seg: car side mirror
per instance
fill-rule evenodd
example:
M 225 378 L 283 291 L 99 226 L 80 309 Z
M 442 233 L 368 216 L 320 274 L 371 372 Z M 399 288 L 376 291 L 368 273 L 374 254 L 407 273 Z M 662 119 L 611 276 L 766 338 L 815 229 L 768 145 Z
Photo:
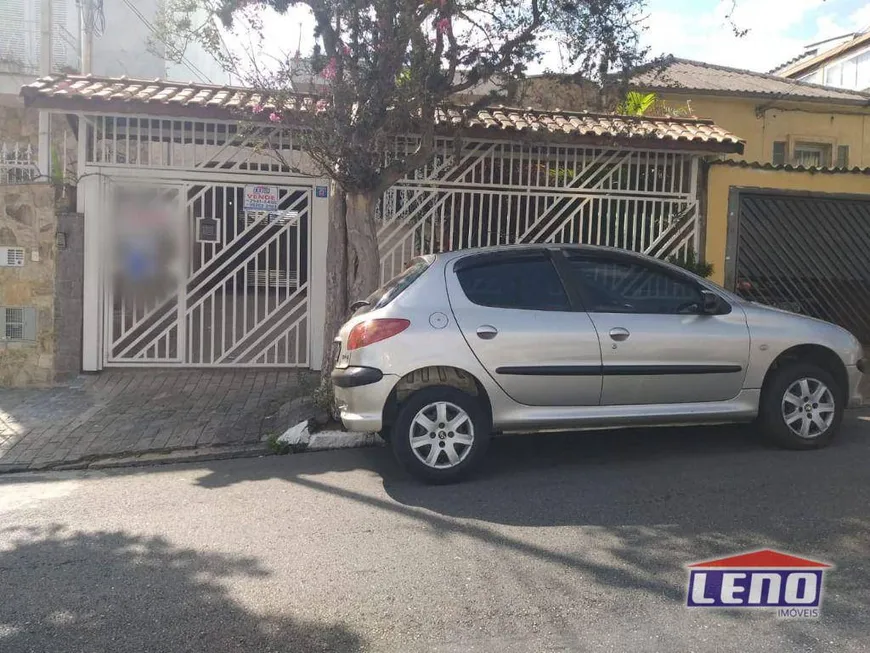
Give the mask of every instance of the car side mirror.
M 709 315 L 714 315 L 719 313 L 721 308 L 721 301 L 718 295 L 706 289 L 701 289 L 702 299 L 702 314 Z

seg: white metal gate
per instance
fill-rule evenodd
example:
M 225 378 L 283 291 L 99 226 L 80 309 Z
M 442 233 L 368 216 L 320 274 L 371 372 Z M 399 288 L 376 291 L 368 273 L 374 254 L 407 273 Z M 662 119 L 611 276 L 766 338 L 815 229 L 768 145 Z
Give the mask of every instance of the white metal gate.
M 698 249 L 697 156 L 677 151 L 634 150 L 593 147 L 547 145 L 498 141 L 467 141 L 461 146 L 446 138 L 438 143 L 437 153 L 428 164 L 398 182 L 386 192 L 381 202 L 379 233 L 382 262 L 381 273 L 384 281 L 399 273 L 412 256 L 482 246 L 542 242 L 581 243 L 619 247 L 662 257 Z M 405 145 L 411 149 L 417 145 L 412 139 Z
M 106 218 L 108 253 L 106 288 L 105 358 L 107 365 L 284 366 L 307 366 L 309 362 L 308 319 L 310 187 L 278 186 L 279 205 L 275 211 L 244 211 L 244 184 L 220 181 L 214 180 L 199 182 L 152 182 L 116 180 L 107 185 Z

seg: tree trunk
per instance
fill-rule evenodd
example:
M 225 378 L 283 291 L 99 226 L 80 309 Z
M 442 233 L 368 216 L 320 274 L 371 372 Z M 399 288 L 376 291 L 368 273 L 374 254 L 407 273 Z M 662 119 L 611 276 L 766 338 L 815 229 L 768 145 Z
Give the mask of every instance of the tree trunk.
M 374 214 L 377 198 L 374 191 L 366 192 L 355 191 L 346 193 L 347 261 L 347 296 L 349 303 L 365 298 L 380 285 L 380 253 Z
M 327 251 L 326 308 L 323 339 L 323 348 L 321 378 L 324 383 L 328 383 L 333 364 L 332 357 L 333 341 L 341 326 L 347 318 L 349 304 L 347 280 L 347 236 L 346 219 L 347 205 L 345 192 L 333 182 L 331 195 L 332 199 L 329 212 Z

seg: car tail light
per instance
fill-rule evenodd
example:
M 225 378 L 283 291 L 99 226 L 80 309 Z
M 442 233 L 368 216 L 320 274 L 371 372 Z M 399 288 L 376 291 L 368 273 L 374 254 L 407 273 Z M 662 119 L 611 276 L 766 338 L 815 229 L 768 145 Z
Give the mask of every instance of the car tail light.
M 348 337 L 347 346 L 347 350 L 356 350 L 383 340 L 387 339 L 400 333 L 410 326 L 410 321 L 406 319 L 383 318 L 385 319 L 373 319 L 362 322 L 353 327 Z

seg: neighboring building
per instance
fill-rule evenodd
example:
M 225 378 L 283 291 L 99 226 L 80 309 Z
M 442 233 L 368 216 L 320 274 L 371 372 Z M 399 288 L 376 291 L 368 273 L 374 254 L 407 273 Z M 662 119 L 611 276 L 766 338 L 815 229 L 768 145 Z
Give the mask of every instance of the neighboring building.
M 870 90 L 870 31 L 863 31 L 809 46 L 798 56 L 774 70 L 772 74 L 796 80 L 844 89 L 863 91 Z
M 38 111 L 26 111 L 19 97 L 20 88 L 45 73 L 42 60 L 43 42 L 42 10 L 51 6 L 51 72 L 82 71 L 83 22 L 91 28 L 91 74 L 223 84 L 230 83 L 229 75 L 199 46 L 191 46 L 181 63 L 170 62 L 160 53 L 160 43 L 154 32 L 159 0 L 90 0 L 94 10 L 89 17 L 84 17 L 80 8 L 83 0 L 3 0 L 0 4 L 0 151 L 0 181 L 48 174 L 51 160 L 62 166 L 66 150 L 63 146 L 64 123 L 49 124 L 45 117 L 40 125 Z M 67 145 L 71 152 L 75 151 L 74 137 L 67 133 Z M 65 168 L 74 167 L 69 161 Z
M 632 86 L 647 91 L 654 91 L 670 106 L 713 121 L 746 141 L 744 155 L 731 155 L 732 159 L 752 162 L 809 167 L 870 167 L 870 93 L 832 88 L 771 75 L 688 60 L 672 58 L 661 64 L 652 64 L 638 70 L 632 80 Z

